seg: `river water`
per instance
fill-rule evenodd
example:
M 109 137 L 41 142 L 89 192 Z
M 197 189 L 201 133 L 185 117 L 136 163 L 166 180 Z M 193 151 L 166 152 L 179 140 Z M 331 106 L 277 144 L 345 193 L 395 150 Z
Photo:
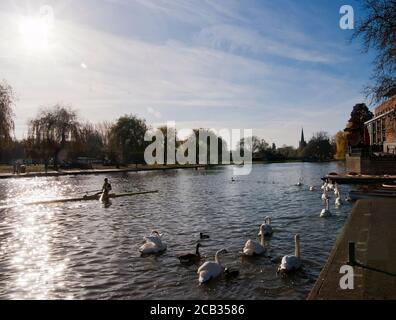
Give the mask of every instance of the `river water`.
M 203 170 L 184 170 L 114 174 L 108 176 L 115 192 L 147 190 L 160 190 L 157 194 L 113 199 L 111 206 L 105 206 L 96 201 L 3 208 L 18 203 L 83 195 L 83 191 L 99 189 L 103 181 L 104 175 L 4 180 L 0 181 L 0 230 L 0 299 L 305 299 L 315 282 L 344 223 L 352 208 L 348 203 L 337 210 L 334 206 L 334 195 L 329 202 L 333 216 L 326 219 L 318 217 L 323 206 L 321 199 L 320 177 L 331 171 L 345 171 L 341 163 L 282 163 L 278 164 L 255 164 L 249 176 L 239 176 L 232 182 L 233 170 L 232 166 Z M 237 278 L 216 280 L 207 285 L 198 285 L 197 265 L 182 266 L 177 258 L 178 253 L 194 252 L 200 231 L 210 235 L 210 239 L 201 240 L 203 260 L 213 260 L 216 251 L 224 247 L 229 252 L 221 257 L 222 265 L 241 272 Z M 247 259 L 240 256 L 241 249 L 248 239 L 256 240 L 259 226 L 267 215 L 271 216 L 275 233 L 268 242 L 270 256 Z M 291 276 L 281 277 L 276 272 L 281 256 L 294 252 L 294 236 L 300 233 L 303 270 Z M 138 248 L 151 230 L 159 230 L 168 246 L 166 252 L 157 256 L 141 257 Z M 347 197 L 348 187 L 340 186 L 343 198 Z M 312 184 L 316 186 L 316 192 L 310 192 L 307 187 Z M 295 186 L 301 176 L 304 186 Z

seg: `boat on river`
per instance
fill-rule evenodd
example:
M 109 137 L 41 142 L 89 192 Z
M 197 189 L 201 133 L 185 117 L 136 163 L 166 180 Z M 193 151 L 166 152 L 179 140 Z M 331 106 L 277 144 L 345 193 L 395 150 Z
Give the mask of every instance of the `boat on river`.
M 108 195 L 107 199 L 103 199 L 102 194 L 86 195 L 82 196 L 84 197 L 67 198 L 51 200 L 40 201 L 25 203 L 22 204 L 25 205 L 42 205 L 47 204 L 62 203 L 71 202 L 90 201 L 99 200 L 104 202 L 109 200 L 110 199 L 140 195 L 146 194 L 157 193 L 158 191 L 159 190 L 155 190 L 151 191 L 144 191 L 136 192 L 118 193 L 120 194 L 112 193 L 108 194 Z

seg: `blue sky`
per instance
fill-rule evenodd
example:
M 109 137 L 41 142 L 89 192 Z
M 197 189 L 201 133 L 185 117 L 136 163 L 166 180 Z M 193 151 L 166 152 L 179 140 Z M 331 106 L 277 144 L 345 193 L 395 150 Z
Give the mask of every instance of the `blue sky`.
M 3 0 L 0 5 L 0 77 L 13 86 L 18 98 L 16 109 L 16 134 L 19 139 L 27 134 L 27 121 L 35 116 L 40 107 L 63 103 L 77 108 L 80 118 L 91 121 L 115 120 L 120 115 L 132 113 L 144 118 L 154 126 L 175 120 L 178 128 L 253 128 L 254 134 L 278 145 L 297 145 L 302 125 L 308 138 L 316 131 L 323 130 L 333 134 L 344 127 L 354 104 L 365 101 L 362 88 L 370 79 L 372 55 L 362 54 L 360 44 L 348 42 L 352 32 L 339 29 L 339 9 L 344 4 L 353 5 L 356 20 L 363 14 L 358 1 L 318 0 L 196 0 L 67 0 L 49 1 Z M 50 5 L 54 14 L 45 36 L 45 43 L 38 41 L 43 34 L 31 31 L 25 22 L 36 19 L 43 5 Z

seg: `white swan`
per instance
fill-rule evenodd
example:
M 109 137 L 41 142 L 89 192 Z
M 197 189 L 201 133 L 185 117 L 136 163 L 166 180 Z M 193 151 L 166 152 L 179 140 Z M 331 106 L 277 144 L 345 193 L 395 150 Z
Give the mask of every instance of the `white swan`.
M 260 235 L 261 239 L 260 243 L 256 241 L 250 240 L 247 241 L 243 249 L 243 254 L 248 256 L 259 255 L 263 254 L 265 251 L 265 242 L 264 238 L 265 230 L 265 224 L 260 225 Z
M 302 179 L 300 176 L 299 181 L 296 185 L 297 186 L 302 186 Z
M 271 217 L 267 216 L 264 220 L 264 228 L 263 226 L 264 232 L 264 236 L 271 236 L 273 233 L 273 229 L 271 223 Z M 259 231 L 258 236 L 261 236 L 261 225 Z
M 334 189 L 334 195 L 338 196 L 337 195 L 339 192 L 338 185 L 336 182 Z
M 329 208 L 329 201 L 330 200 L 326 199 L 326 207 L 323 209 L 322 210 L 320 214 L 320 217 L 327 217 L 331 215 Z
M 166 244 L 162 242 L 161 237 L 162 235 L 157 232 L 159 231 L 152 231 L 151 235 L 144 238 L 146 242 L 139 249 L 139 251 L 143 254 L 148 254 L 159 253 L 166 250 L 167 246 Z
M 302 261 L 300 257 L 300 237 L 297 233 L 297 235 L 295 235 L 295 254 L 293 255 L 287 255 L 283 257 L 280 265 L 278 268 L 278 272 L 289 272 L 297 270 L 302 267 Z
M 325 201 L 328 199 L 326 188 L 323 192 L 322 196 L 321 197 L 322 200 Z
M 309 189 L 309 191 L 315 191 L 315 187 L 314 186 L 310 186 Z
M 215 261 L 210 261 L 206 262 L 199 267 L 197 271 L 199 275 L 199 279 L 198 280 L 200 284 L 205 283 L 214 278 L 218 277 L 221 273 L 223 269 L 219 260 L 219 254 L 228 252 L 224 249 L 217 251 L 215 255 Z
M 335 202 L 336 207 L 337 206 L 341 206 L 343 204 L 340 193 L 337 189 L 336 197 Z

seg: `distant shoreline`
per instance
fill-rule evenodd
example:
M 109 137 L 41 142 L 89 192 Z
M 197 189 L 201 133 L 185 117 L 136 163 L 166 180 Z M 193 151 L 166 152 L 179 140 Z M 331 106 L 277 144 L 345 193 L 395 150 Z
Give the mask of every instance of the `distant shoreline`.
M 52 170 L 44 171 L 43 165 L 31 166 L 27 166 L 27 173 L 13 174 L 12 171 L 12 166 L 4 165 L 0 165 L 0 179 L 26 178 L 43 177 L 71 176 L 76 175 L 93 175 L 104 174 L 132 172 L 157 171 L 161 171 L 183 169 L 204 169 L 222 166 L 234 165 L 239 166 L 236 164 L 232 163 L 230 164 L 221 164 L 211 165 L 213 164 L 206 165 L 202 164 L 196 165 L 142 165 L 140 164 L 136 166 L 132 165 L 127 165 L 129 166 L 121 168 L 109 167 L 108 168 L 101 166 L 90 169 L 62 169 L 58 171 Z M 252 164 L 290 163 L 301 163 L 305 162 L 310 163 L 327 163 L 341 160 L 316 161 L 296 160 L 279 160 L 277 161 L 253 161 Z
M 28 172 L 19 174 L 7 173 L 0 173 L 0 179 L 32 178 L 37 177 L 52 177 L 63 176 L 86 175 L 97 175 L 101 174 L 122 173 L 131 172 L 154 171 L 161 171 L 183 169 L 196 169 L 209 167 L 206 165 L 137 165 L 139 166 L 120 168 L 109 168 L 105 169 L 101 168 L 91 169 L 76 169 L 53 171 L 55 170 L 49 170 L 48 172 L 42 171 L 29 171 L 30 167 L 27 167 Z

